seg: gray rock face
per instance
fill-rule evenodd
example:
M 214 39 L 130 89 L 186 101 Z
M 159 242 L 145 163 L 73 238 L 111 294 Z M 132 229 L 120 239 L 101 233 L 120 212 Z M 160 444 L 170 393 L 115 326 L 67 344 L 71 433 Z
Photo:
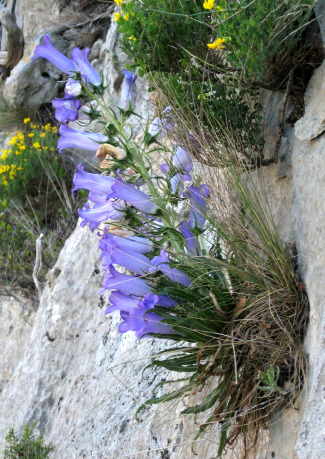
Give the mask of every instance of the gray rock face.
M 323 74 L 317 70 L 314 73 L 310 81 L 305 94 L 305 115 L 299 120 L 297 122 L 295 126 L 295 134 L 298 140 L 308 140 L 310 141 L 320 136 L 325 130 L 325 107 L 323 103 L 322 97 L 315 97 L 315 93 L 319 95 L 324 94 L 325 88 L 325 80 L 319 76 Z M 324 62 L 320 68 L 324 69 Z
M 309 132 L 320 132 L 324 121 L 324 114 L 323 109 L 318 102 L 321 98 L 320 88 L 324 88 L 325 76 L 325 63 L 316 70 L 311 81 L 305 98 L 306 108 L 306 115 L 300 121 L 297 127 L 297 139 L 294 145 L 293 152 L 293 218 L 299 258 L 299 264 L 306 285 L 310 303 L 310 320 L 306 342 L 306 350 L 310 365 L 306 389 L 306 408 L 303 414 L 296 447 L 297 458 L 302 459 L 308 457 L 314 459 L 323 458 L 325 454 L 325 359 L 324 355 L 325 343 L 325 299 L 324 295 L 325 277 L 325 211 L 324 207 L 325 195 L 325 172 L 324 168 L 325 156 L 325 138 L 324 134 L 314 141 Z
M 26 343 L 29 341 L 35 316 L 35 312 L 30 304 L 26 303 L 26 300 L 21 299 L 3 295 L 0 299 L 0 394 L 12 376 L 18 364 L 22 358 L 25 350 Z

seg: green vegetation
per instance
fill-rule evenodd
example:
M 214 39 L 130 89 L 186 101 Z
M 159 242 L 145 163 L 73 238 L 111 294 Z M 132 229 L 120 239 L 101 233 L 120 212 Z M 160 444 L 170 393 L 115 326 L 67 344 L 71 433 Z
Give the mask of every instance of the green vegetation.
M 48 124 L 42 126 L 32 123 L 30 119 L 25 118 L 25 130 L 16 132 L 9 138 L 8 147 L 2 150 L 0 154 L 0 188 L 1 192 L 0 209 L 0 220 L 1 238 L 0 242 L 1 280 L 4 286 L 18 287 L 29 290 L 33 288 L 32 273 L 35 260 L 35 241 L 43 232 L 42 270 L 39 274 L 42 281 L 49 268 L 53 265 L 66 238 L 74 228 L 77 215 L 76 209 L 79 204 L 78 199 L 74 202 L 70 192 L 73 169 L 73 164 L 69 163 L 65 158 L 57 154 L 57 128 Z
M 15 433 L 14 426 L 10 429 L 6 437 L 6 444 L 5 449 L 3 453 L 3 459 L 47 459 L 50 457 L 50 453 L 55 449 L 51 444 L 47 445 L 44 442 L 43 436 L 41 434 L 36 438 L 34 434 L 34 430 L 38 422 L 35 422 L 30 425 L 26 425 L 22 434 L 19 439 Z

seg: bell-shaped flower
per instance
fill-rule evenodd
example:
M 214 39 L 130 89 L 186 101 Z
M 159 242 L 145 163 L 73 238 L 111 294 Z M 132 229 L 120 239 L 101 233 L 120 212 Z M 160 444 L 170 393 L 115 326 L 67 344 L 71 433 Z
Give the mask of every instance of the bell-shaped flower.
M 176 306 L 177 303 L 171 298 L 163 295 L 157 295 L 152 293 L 148 293 L 150 294 L 145 295 L 143 299 L 138 303 L 138 307 L 142 309 L 153 309 L 157 304 L 157 306 L 166 307 L 171 307 Z
M 105 314 L 108 314 L 113 312 L 116 311 L 131 312 L 133 309 L 137 307 L 139 302 L 139 298 L 130 296 L 120 292 L 116 291 L 115 291 L 111 293 L 109 300 L 111 304 L 111 306 L 110 306 L 106 309 Z
M 128 109 L 131 105 L 131 108 L 134 108 L 136 96 L 136 89 L 135 84 L 137 77 L 137 76 L 130 71 L 124 69 L 123 72 L 125 76 L 122 86 L 121 93 L 121 107 L 125 109 Z
M 177 195 L 180 197 L 183 195 L 185 187 L 185 182 L 191 180 L 191 176 L 192 175 L 188 174 L 177 173 L 177 174 L 173 176 L 170 180 L 171 190 L 172 188 L 172 193 Z
M 174 282 L 181 284 L 185 286 L 189 286 L 191 284 L 191 280 L 184 274 L 176 268 L 172 268 L 169 264 L 170 263 L 168 255 L 165 250 L 161 250 L 160 255 L 153 258 L 151 262 L 153 266 L 150 270 L 151 272 L 157 270 L 161 271 L 164 274 Z
M 105 203 L 95 204 L 91 209 L 88 203 L 83 209 L 78 209 L 79 217 L 83 219 L 87 222 L 91 224 L 92 229 L 96 223 L 96 228 L 99 223 L 107 221 L 117 221 L 123 219 L 123 211 L 124 209 L 121 203 L 117 203 L 114 201 L 106 201 L 105 199 Z M 85 226 L 85 222 L 82 226 Z
M 75 97 L 77 97 L 80 95 L 82 88 L 82 87 L 79 81 L 69 78 L 65 86 L 65 94 L 68 95 Z
M 58 147 L 60 152 L 66 148 L 77 148 L 85 150 L 96 151 L 101 143 L 104 143 L 108 141 L 107 137 L 102 134 L 76 130 L 66 125 L 62 125 L 59 130 L 61 136 L 58 142 Z
M 146 214 L 152 214 L 157 211 L 157 207 L 153 200 L 147 194 L 142 192 L 136 187 L 124 181 L 118 177 L 115 181 L 111 189 L 111 192 L 108 194 L 107 199 L 112 198 L 119 198 L 125 201 L 129 204 L 133 206 Z
M 179 146 L 176 150 L 175 154 L 173 156 L 172 163 L 175 168 L 183 172 L 187 172 L 188 173 L 192 171 L 193 165 L 192 160 L 189 153 L 185 147 L 183 147 Z
M 185 182 L 191 180 L 191 176 L 189 173 L 183 174 L 185 173 L 178 173 L 173 176 L 169 178 L 171 169 L 167 164 L 163 164 L 159 166 L 161 170 L 169 179 L 170 186 L 173 194 L 177 194 L 180 198 L 183 195 L 185 186 Z
M 188 187 L 187 191 L 185 192 L 185 196 L 189 198 L 191 206 L 190 213 L 189 224 L 190 228 L 196 228 L 203 229 L 206 218 L 207 208 L 207 199 L 209 195 L 209 189 L 207 185 L 201 185 L 200 189 L 196 187 L 192 186 Z
M 86 219 L 84 219 L 80 224 L 81 227 L 85 227 L 88 223 L 89 226 L 89 229 L 93 232 L 98 226 L 98 222 Z M 86 202 L 84 206 L 84 210 L 91 210 L 90 206 L 88 202 Z M 78 211 L 79 212 L 80 208 Z
M 141 309 L 135 308 L 130 312 L 121 312 L 121 316 L 124 321 L 120 324 L 119 329 L 120 333 L 124 333 L 128 331 L 134 331 L 137 337 L 140 338 L 149 334 L 173 334 L 173 329 L 168 324 L 161 323 L 162 317 L 158 315 L 154 312 L 150 310 L 148 311 Z
M 101 86 L 101 77 L 92 65 L 88 62 L 88 56 L 90 52 L 89 48 L 82 50 L 78 48 L 74 48 L 71 53 L 73 61 L 77 70 L 81 73 L 82 77 L 88 82 L 95 86 Z
M 123 267 L 136 274 L 140 275 L 148 272 L 151 267 L 151 263 L 148 257 L 144 255 L 134 251 L 125 249 L 120 247 L 117 241 L 112 241 L 106 240 L 105 246 L 105 250 L 102 251 L 101 259 L 103 267 L 106 268 L 112 264 L 116 264 Z
M 64 99 L 56 99 L 52 100 L 52 106 L 56 109 L 55 116 L 56 120 L 60 123 L 66 123 L 69 121 L 76 121 L 78 118 L 78 111 L 82 106 L 82 102 L 69 95 L 65 95 Z
M 46 34 L 43 40 L 43 44 L 36 47 L 33 59 L 39 58 L 41 57 L 46 59 L 49 61 L 60 70 L 64 73 L 69 74 L 71 77 L 77 70 L 74 62 L 59 51 L 51 44 L 50 35 Z
M 92 192 L 101 193 L 105 193 L 106 196 L 109 192 L 110 194 L 111 189 L 115 182 L 115 179 L 111 177 L 102 175 L 85 172 L 81 162 L 77 167 L 77 171 L 74 176 L 73 181 L 74 189 L 73 187 L 73 192 L 79 189 L 84 189 Z
M 141 254 L 150 253 L 153 249 L 153 243 L 149 240 L 143 237 L 134 236 L 128 237 L 122 237 L 105 231 L 103 236 L 100 241 L 99 246 L 102 251 L 107 250 L 111 245 L 116 243 L 122 250 L 129 251 L 133 251 Z
M 199 243 L 197 237 L 195 237 L 191 230 L 188 222 L 187 221 L 183 221 L 180 226 L 179 229 L 180 232 L 183 236 L 185 240 L 185 245 L 188 251 L 191 255 L 201 255 L 201 251 Z
M 107 290 L 117 290 L 121 292 L 126 294 L 131 295 L 142 297 L 148 293 L 150 293 L 150 287 L 142 278 L 119 273 L 112 265 L 109 272 L 104 275 L 103 284 L 103 288 L 100 292 Z
M 170 117 L 171 107 L 168 106 L 163 112 L 164 116 L 160 119 L 159 117 L 156 117 L 151 124 L 148 129 L 148 133 L 152 136 L 157 136 L 157 140 L 167 136 L 173 129 L 175 124 L 173 120 L 172 121 Z

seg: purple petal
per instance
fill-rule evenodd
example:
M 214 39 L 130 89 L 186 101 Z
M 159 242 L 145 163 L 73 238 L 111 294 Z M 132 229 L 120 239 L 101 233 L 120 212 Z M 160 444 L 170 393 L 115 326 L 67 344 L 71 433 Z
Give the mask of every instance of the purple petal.
M 77 70 L 75 65 L 73 61 L 60 52 L 52 45 L 50 39 L 49 34 L 45 35 L 43 40 L 43 44 L 36 47 L 33 59 L 39 58 L 41 57 L 46 59 L 49 61 L 60 70 L 65 73 L 71 75 Z
M 59 130 L 61 136 L 58 143 L 58 147 L 60 152 L 66 148 L 77 148 L 86 150 L 97 151 L 97 150 L 101 143 L 107 142 L 107 137 L 102 134 L 75 130 L 66 125 L 62 125 Z
M 119 311 L 130 312 L 136 307 L 139 301 L 139 299 L 119 292 L 112 292 L 109 299 L 111 306 L 106 309 L 105 314 L 111 313 L 111 312 L 119 310 Z
M 73 181 L 74 186 L 73 191 L 80 189 L 84 189 L 92 192 L 101 193 L 105 193 L 106 195 L 110 192 L 115 180 L 114 178 L 107 176 L 85 172 L 81 162 L 77 167 L 77 171 L 74 176 Z
M 78 119 L 78 111 L 82 106 L 82 102 L 76 99 L 72 96 L 66 95 L 64 99 L 56 99 L 52 100 L 52 104 L 55 109 L 56 107 L 55 117 L 59 123 L 65 123 L 69 121 L 74 121 Z
M 163 273 L 174 282 L 176 282 L 185 286 L 189 286 L 191 284 L 191 280 L 187 276 L 177 269 L 169 267 L 169 261 L 167 253 L 163 249 L 159 256 L 154 257 L 151 261 L 153 268 L 150 270 L 153 271 L 156 269 L 154 267 Z
M 88 221 L 88 222 L 97 223 L 103 222 L 107 220 L 121 220 L 123 217 L 123 212 L 114 208 L 114 202 L 110 201 L 105 201 L 104 205 L 103 203 L 96 204 L 90 209 L 78 209 L 79 218 L 80 217 Z
M 104 275 L 103 284 L 104 289 L 115 289 L 123 293 L 142 297 L 143 296 L 150 292 L 150 286 L 142 279 L 138 277 L 131 276 L 117 272 L 112 265 L 110 271 Z
M 198 240 L 197 239 L 193 234 L 190 229 L 189 224 L 187 221 L 183 221 L 180 226 L 179 230 L 184 237 L 185 241 L 186 248 L 188 249 L 189 253 L 194 255 L 198 253 L 200 255 L 201 255 L 201 251 Z
M 132 109 L 133 107 L 134 108 L 136 96 L 136 91 L 135 82 L 137 78 L 133 73 L 124 69 L 123 72 L 125 76 L 122 86 L 121 93 L 121 104 L 122 108 L 127 109 L 128 109 L 131 104 Z
M 178 147 L 173 157 L 172 162 L 173 166 L 181 171 L 189 172 L 192 170 L 193 164 L 190 156 L 189 153 L 186 148 L 182 147 Z
M 113 197 L 122 199 L 131 205 L 138 209 L 147 214 L 156 213 L 157 207 L 152 199 L 146 194 L 140 191 L 136 187 L 125 182 L 121 179 L 117 178 L 113 186 L 112 185 L 112 190 L 109 194 L 107 198 L 113 198 Z
M 91 65 L 88 60 L 88 56 L 90 51 L 88 48 L 82 51 L 78 48 L 74 48 L 72 52 L 72 59 L 78 71 L 79 71 L 86 81 L 98 87 L 101 83 L 101 78 L 97 71 Z

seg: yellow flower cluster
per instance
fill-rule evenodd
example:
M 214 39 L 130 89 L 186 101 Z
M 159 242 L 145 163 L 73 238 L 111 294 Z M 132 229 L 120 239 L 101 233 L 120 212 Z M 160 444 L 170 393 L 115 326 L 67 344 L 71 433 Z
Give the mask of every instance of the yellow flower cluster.
M 216 49 L 221 50 L 225 49 L 225 48 L 224 44 L 226 40 L 221 38 L 218 38 L 212 43 L 207 44 L 207 45 L 210 49 L 214 50 Z
M 9 182 L 17 177 L 17 172 L 24 170 L 23 165 L 27 163 L 29 154 L 36 150 L 37 152 L 50 150 L 52 153 L 56 149 L 51 145 L 55 145 L 57 139 L 52 135 L 58 132 L 57 126 L 53 126 L 49 123 L 43 126 L 41 126 L 32 123 L 30 118 L 25 118 L 24 122 L 32 131 L 27 134 L 20 131 L 15 131 L 14 135 L 12 135 L 8 142 L 10 149 L 2 149 L 0 152 L 0 186 L 8 187 Z M 27 156 L 24 155 L 21 159 L 15 157 L 22 155 L 25 152 Z
M 123 2 L 123 0 L 114 0 L 114 2 L 115 2 L 117 6 L 121 6 Z
M 203 4 L 203 8 L 209 10 L 213 9 L 214 5 L 214 0 L 205 0 Z

